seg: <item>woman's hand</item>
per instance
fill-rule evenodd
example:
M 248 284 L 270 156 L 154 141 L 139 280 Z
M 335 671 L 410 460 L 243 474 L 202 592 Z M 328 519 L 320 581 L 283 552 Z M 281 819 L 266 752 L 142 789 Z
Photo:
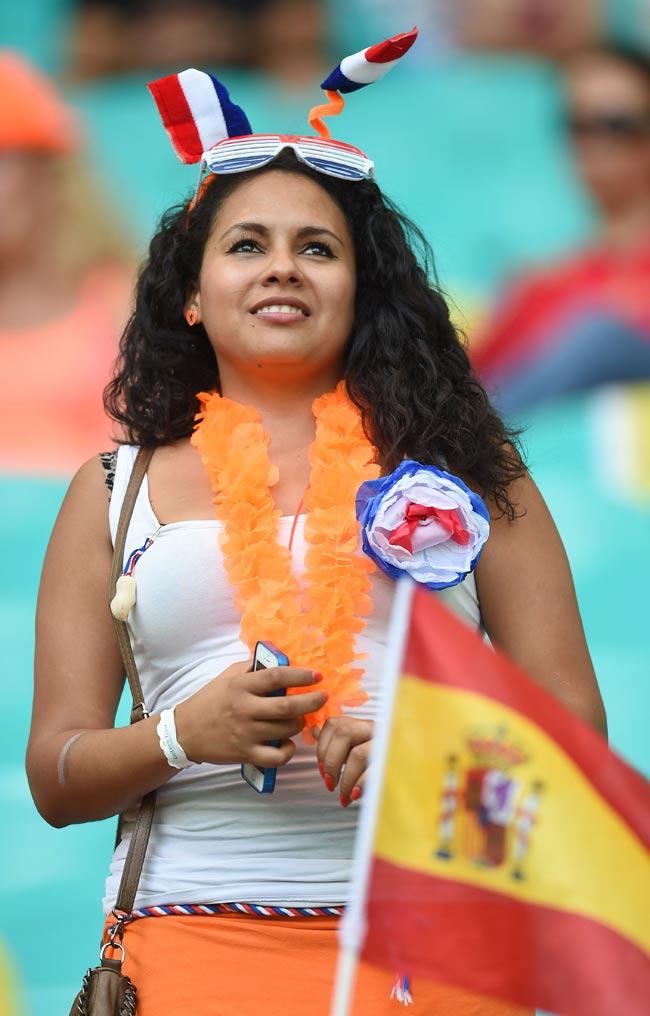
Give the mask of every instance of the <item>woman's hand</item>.
M 328 790 L 333 792 L 340 779 L 339 793 L 341 805 L 346 808 L 351 801 L 357 800 L 361 795 L 363 779 L 367 767 L 373 728 L 373 724 L 367 721 L 345 716 L 328 719 L 322 729 L 314 728 L 313 732 L 317 740 L 317 757 L 319 770 Z
M 295 753 L 295 744 L 290 739 L 301 731 L 304 725 L 304 715 L 321 708 L 327 700 L 327 693 L 317 690 L 285 696 L 269 697 L 269 693 L 284 688 L 302 687 L 316 684 L 322 679 L 311 670 L 292 667 L 278 667 L 251 672 L 252 659 L 232 665 L 196 693 L 176 707 L 175 718 L 178 740 L 190 761 L 217 764 L 250 763 L 261 768 L 284 766 Z M 269 741 L 281 741 L 278 747 L 269 747 Z

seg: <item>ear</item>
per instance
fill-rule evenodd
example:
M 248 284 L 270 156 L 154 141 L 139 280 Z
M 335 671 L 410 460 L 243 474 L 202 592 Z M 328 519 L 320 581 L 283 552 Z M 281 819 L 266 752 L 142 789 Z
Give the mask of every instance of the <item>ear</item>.
M 192 327 L 201 321 L 201 307 L 200 294 L 198 289 L 193 289 L 188 296 L 184 308 L 183 315 L 188 324 Z

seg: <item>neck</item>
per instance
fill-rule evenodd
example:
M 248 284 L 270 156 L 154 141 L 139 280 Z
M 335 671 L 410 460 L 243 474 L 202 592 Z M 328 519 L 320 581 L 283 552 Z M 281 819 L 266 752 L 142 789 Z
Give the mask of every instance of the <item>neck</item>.
M 617 208 L 607 210 L 601 230 L 601 241 L 604 246 L 612 250 L 624 252 L 639 245 L 648 239 L 650 232 L 650 195 L 645 195 L 635 201 Z
M 226 364 L 220 364 L 221 394 L 235 402 L 253 407 L 259 411 L 265 428 L 271 439 L 274 455 L 281 455 L 285 452 L 309 445 L 313 439 L 314 432 L 313 403 L 319 396 L 335 388 L 342 375 L 338 364 L 314 375 L 299 377 L 293 376 L 289 383 L 285 377 L 279 384 L 277 376 L 261 371 L 255 375 L 243 374 Z

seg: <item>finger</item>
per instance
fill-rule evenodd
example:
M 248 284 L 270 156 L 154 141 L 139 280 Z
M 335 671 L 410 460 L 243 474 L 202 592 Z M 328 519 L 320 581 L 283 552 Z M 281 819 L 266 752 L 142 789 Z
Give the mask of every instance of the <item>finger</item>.
M 251 750 L 247 761 L 261 768 L 277 768 L 286 765 L 293 756 L 296 750 L 296 744 L 291 740 L 287 739 L 281 743 L 278 747 L 274 747 L 267 745 L 255 745 Z
M 367 770 L 369 751 L 369 744 L 367 743 L 356 747 L 350 752 L 340 782 L 340 791 L 341 803 L 345 800 L 349 803 L 353 789 L 359 784 L 365 771 Z
M 253 738 L 255 742 L 262 744 L 269 741 L 280 741 L 294 737 L 300 733 L 304 727 L 304 720 L 300 717 L 287 721 L 255 721 L 253 729 Z
M 253 696 L 250 703 L 251 715 L 254 719 L 267 721 L 290 720 L 318 710 L 326 703 L 328 696 L 326 692 L 316 691 L 287 696 L 275 697 Z
M 333 719 L 328 719 L 321 730 L 318 738 L 317 749 L 317 761 L 320 774 L 324 781 L 326 776 L 325 767 L 325 759 L 327 752 L 335 727 L 335 723 Z M 331 781 L 331 778 L 326 784 Z
M 352 789 L 350 796 L 351 801 L 358 801 L 363 795 L 365 789 L 366 775 L 369 769 L 366 769 Z
M 340 777 L 342 768 L 346 762 L 351 751 L 358 745 L 368 742 L 372 735 L 372 723 L 349 717 L 338 717 L 327 722 L 319 740 L 318 753 L 323 765 L 323 778 L 328 790 L 334 790 Z M 324 740 L 325 743 L 321 754 L 321 744 Z
M 288 667 L 275 667 L 267 669 L 261 669 L 246 675 L 245 684 L 247 690 L 257 695 L 267 695 L 272 692 L 287 688 L 306 687 L 319 683 L 322 679 L 320 675 L 316 675 L 314 671 L 302 668 Z
M 338 728 L 334 728 L 323 758 L 323 778 L 328 790 L 333 791 L 336 787 L 340 777 L 342 769 L 347 760 L 352 747 L 348 735 Z
M 330 744 L 332 737 L 344 736 L 348 741 L 351 747 L 369 741 L 373 734 L 373 722 L 346 716 L 337 716 L 327 720 L 319 735 L 317 753 L 322 760 Z

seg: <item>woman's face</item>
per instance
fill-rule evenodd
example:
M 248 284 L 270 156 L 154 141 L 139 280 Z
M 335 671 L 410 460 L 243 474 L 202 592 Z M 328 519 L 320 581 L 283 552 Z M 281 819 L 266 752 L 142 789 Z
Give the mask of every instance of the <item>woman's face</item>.
M 57 217 L 60 212 L 59 204 L 61 187 L 57 171 L 60 157 L 39 151 L 6 150 L 0 153 L 0 269 L 7 263 L 14 267 L 32 256 L 36 247 L 45 245 L 47 249 L 51 248 L 52 232 Z
M 356 278 L 353 241 L 343 213 L 327 192 L 307 177 L 273 169 L 243 182 L 219 207 L 206 245 L 197 288 L 187 306 L 194 305 L 216 353 L 220 371 L 229 370 L 247 374 L 264 370 L 268 379 L 296 380 L 339 368 L 352 327 L 355 304 Z
M 603 211 L 614 210 L 650 196 L 650 96 L 648 86 L 638 71 L 616 60 L 597 54 L 589 54 L 575 59 L 570 67 L 567 82 L 569 123 L 578 170 L 587 188 Z

